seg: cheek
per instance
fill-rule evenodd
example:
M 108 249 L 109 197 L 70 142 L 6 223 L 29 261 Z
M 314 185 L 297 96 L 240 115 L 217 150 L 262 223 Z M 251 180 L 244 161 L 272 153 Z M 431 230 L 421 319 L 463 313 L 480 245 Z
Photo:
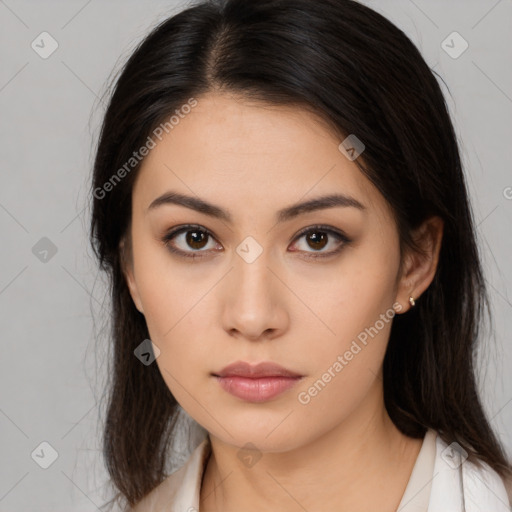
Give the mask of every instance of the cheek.
M 177 271 L 176 265 L 171 267 L 169 256 L 165 257 L 165 251 L 160 250 L 164 255 L 152 253 L 148 250 L 146 255 L 141 253 L 141 260 L 146 264 L 139 269 L 137 276 L 139 291 L 144 308 L 144 314 L 151 341 L 161 350 L 156 361 L 163 377 L 172 393 L 179 401 L 188 399 L 185 389 L 191 392 L 201 379 L 207 379 L 207 372 L 200 371 L 208 359 L 207 349 L 209 340 L 205 339 L 212 320 L 206 317 L 207 311 L 204 306 L 208 304 L 208 298 L 204 292 L 212 287 L 208 280 L 204 281 L 198 280 L 195 285 L 186 277 L 188 273 Z
M 344 260 L 338 270 L 330 272 L 330 278 L 322 289 L 308 295 L 308 300 L 321 322 L 315 319 L 319 331 L 323 332 L 322 341 L 315 346 L 311 365 L 314 370 L 312 376 L 308 380 L 307 385 L 318 381 L 318 389 L 330 388 L 336 395 L 340 391 L 338 399 L 351 401 L 354 396 L 344 398 L 347 389 L 363 389 L 372 382 L 379 371 L 384 357 L 395 312 L 393 308 L 394 296 L 395 262 L 388 255 L 369 249 L 366 251 L 360 250 Z M 327 400 L 331 393 L 325 393 L 322 401 Z M 312 347 L 303 347 L 309 351 Z M 315 395 L 315 390 L 311 390 L 311 394 Z
M 309 361 L 311 372 L 297 391 L 296 399 L 305 422 L 309 422 L 309 418 L 324 418 L 326 429 L 344 420 L 366 400 L 379 377 L 395 312 L 394 312 L 386 285 L 379 288 L 364 285 L 359 278 L 357 282 L 358 289 L 356 293 L 351 293 L 351 281 L 347 280 L 347 288 L 338 286 L 337 300 L 328 300 L 319 311 L 334 333 L 323 337 L 322 342 L 314 347 L 304 347 L 305 353 L 314 354 Z
M 159 339 L 162 343 L 179 325 L 180 318 L 184 317 L 190 298 L 190 287 L 185 288 L 183 277 L 172 263 L 171 257 L 163 245 L 153 239 L 145 232 L 138 235 L 138 243 L 134 244 L 134 258 L 135 272 L 138 292 L 144 308 L 144 314 L 150 333 L 154 338 L 155 344 Z
M 395 315 L 392 306 L 395 301 L 395 282 L 398 262 L 394 262 L 390 256 L 383 254 L 378 254 L 375 249 L 356 251 L 340 265 L 338 269 L 329 272 L 329 279 L 324 279 L 325 285 L 311 297 L 311 304 L 330 331 L 329 337 L 338 341 L 340 349 L 358 335 L 376 324 L 379 331 L 386 331 L 385 327 L 389 324 L 388 320 Z M 385 325 L 379 320 L 386 314 Z
M 186 368 L 197 368 L 205 347 L 204 332 L 203 327 L 206 323 L 206 319 L 202 317 L 201 299 L 204 295 L 204 290 L 195 290 L 188 286 L 184 294 L 185 285 L 178 279 L 160 278 L 155 274 L 148 276 L 142 298 L 145 317 L 151 339 L 159 348 L 161 352 L 158 362 L 163 364 L 171 373 L 179 373 Z
M 211 358 L 205 351 L 208 347 L 208 340 L 205 340 L 205 331 L 198 332 L 198 325 L 203 325 L 203 320 L 198 317 L 200 304 L 193 308 L 200 298 L 188 297 L 185 301 L 180 293 L 169 293 L 156 294 L 148 301 L 150 312 L 146 319 L 151 340 L 160 350 L 160 355 L 155 361 L 168 388 L 180 405 L 195 417 L 202 412 L 198 404 L 208 399 L 208 392 L 209 368 L 207 363 Z

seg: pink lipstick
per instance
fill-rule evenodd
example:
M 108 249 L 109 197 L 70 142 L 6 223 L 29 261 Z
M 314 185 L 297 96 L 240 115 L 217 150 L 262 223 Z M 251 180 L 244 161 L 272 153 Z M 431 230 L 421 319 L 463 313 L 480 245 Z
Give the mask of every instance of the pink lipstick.
M 295 385 L 304 376 L 288 370 L 274 363 L 269 362 L 265 362 L 254 365 L 241 361 L 239 361 L 227 366 L 219 372 L 213 374 L 216 378 L 222 388 L 229 393 L 243 400 L 251 402 L 264 402 L 274 398 Z

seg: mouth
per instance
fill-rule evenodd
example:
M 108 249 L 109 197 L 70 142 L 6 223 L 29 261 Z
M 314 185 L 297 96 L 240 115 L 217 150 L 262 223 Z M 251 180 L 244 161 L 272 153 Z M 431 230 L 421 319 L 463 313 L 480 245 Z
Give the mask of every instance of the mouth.
M 212 373 L 222 388 L 227 392 L 236 397 L 249 402 L 264 402 L 276 397 L 296 385 L 304 376 L 271 362 L 266 362 L 255 365 L 239 361 L 226 367 L 218 373 Z

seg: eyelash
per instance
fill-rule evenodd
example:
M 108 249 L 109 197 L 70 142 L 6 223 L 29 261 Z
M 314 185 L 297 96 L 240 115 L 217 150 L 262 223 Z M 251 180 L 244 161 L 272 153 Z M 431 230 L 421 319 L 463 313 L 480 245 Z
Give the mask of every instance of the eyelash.
M 307 253 L 306 259 L 318 259 L 330 257 L 341 252 L 344 246 L 348 245 L 352 240 L 342 233 L 327 226 L 323 225 L 315 225 L 304 229 L 299 232 L 294 239 L 294 241 L 312 232 L 320 231 L 336 238 L 343 243 L 336 249 L 325 253 Z M 171 245 L 172 240 L 181 233 L 185 233 L 189 231 L 199 231 L 214 239 L 213 235 L 207 230 L 198 225 L 186 225 L 168 232 L 161 240 L 169 251 L 181 257 L 189 258 L 193 259 L 206 257 L 199 253 L 209 251 L 196 251 L 188 252 L 177 249 Z

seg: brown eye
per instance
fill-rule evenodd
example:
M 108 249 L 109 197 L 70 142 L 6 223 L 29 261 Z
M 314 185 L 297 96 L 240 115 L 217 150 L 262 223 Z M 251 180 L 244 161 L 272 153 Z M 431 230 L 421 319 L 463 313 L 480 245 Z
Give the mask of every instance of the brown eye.
M 332 256 L 340 252 L 345 245 L 349 244 L 352 241 L 344 234 L 326 226 L 314 226 L 303 230 L 297 235 L 296 240 L 304 239 L 306 241 L 301 246 L 300 242 L 293 252 L 303 252 L 305 258 L 319 258 Z M 334 244 L 334 248 L 330 250 L 322 250 L 326 247 Z
M 208 240 L 209 235 L 203 231 L 195 230 L 190 230 L 186 232 L 185 242 L 192 248 L 195 249 L 200 249 L 204 248 L 205 244 Z
M 324 248 L 327 244 L 328 240 L 328 236 L 324 232 L 318 231 L 314 231 L 309 233 L 306 237 L 307 242 L 310 246 L 312 248 L 316 250 L 320 250 Z
M 165 235 L 162 239 L 165 246 L 172 252 L 184 257 L 199 258 L 212 251 L 204 249 L 213 249 L 215 246 L 214 242 L 212 247 L 208 247 L 209 242 L 214 240 L 213 236 L 207 231 L 199 227 L 189 225 L 176 229 Z

